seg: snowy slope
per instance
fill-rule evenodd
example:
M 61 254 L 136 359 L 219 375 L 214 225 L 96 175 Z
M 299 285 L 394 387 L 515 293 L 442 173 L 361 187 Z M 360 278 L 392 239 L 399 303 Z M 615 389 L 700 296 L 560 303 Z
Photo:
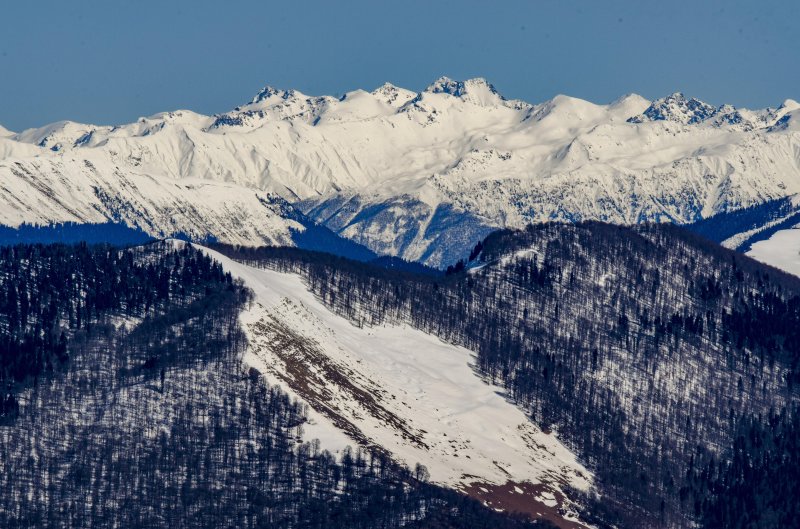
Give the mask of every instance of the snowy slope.
M 507 485 L 551 515 L 558 508 L 570 509 L 566 486 L 585 491 L 592 487 L 592 476 L 552 433 L 544 433 L 503 396 L 503 390 L 480 379 L 471 366 L 473 353 L 408 327 L 359 328 L 329 310 L 306 289 L 299 276 L 244 266 L 210 250 L 205 250 L 235 276 L 242 279 L 255 293 L 255 303 L 242 317 L 250 344 L 246 362 L 309 404 L 313 423 L 305 435 L 322 440 L 322 448 L 333 449 L 356 443 L 388 452 L 392 457 L 411 466 L 420 463 L 427 467 L 434 482 L 463 490 L 488 491 L 487 487 Z
M 685 225 L 686 228 L 728 248 L 743 252 L 749 251 L 754 243 L 768 239 L 778 231 L 796 227 L 800 224 L 800 195 L 791 195 L 780 199 L 769 200 L 753 206 L 719 213 L 712 216 L 690 224 Z
M 67 167 L 67 179 L 87 160 L 102 171 L 102 178 L 146 176 L 158 181 L 203 180 L 277 194 L 337 232 L 382 253 L 390 253 L 436 265 L 448 264 L 496 226 L 520 226 L 531 221 L 593 219 L 632 223 L 649 220 L 688 222 L 720 212 L 800 192 L 800 134 L 797 102 L 788 100 L 778 107 L 759 110 L 738 109 L 726 104 L 718 107 L 677 94 L 652 102 L 631 94 L 604 106 L 561 95 L 538 105 L 507 99 L 483 78 L 458 81 L 442 77 L 418 93 L 386 84 L 371 92 L 355 90 L 340 97 L 305 95 L 298 91 L 266 87 L 246 104 L 212 117 L 184 110 L 163 113 L 115 127 L 62 122 L 13 134 L 0 133 L 0 167 L 6 171 L 17 163 L 38 165 L 37 178 L 58 179 L 54 172 Z M 18 203 L 16 216 L 46 218 L 55 205 L 42 203 L 30 210 Z M 239 228 L 230 224 L 216 235 L 224 241 Z M 262 243 L 248 233 L 228 242 Z
M 293 232 L 304 232 L 304 226 L 292 218 L 292 208 L 278 197 L 254 190 L 209 180 L 158 178 L 131 171 L 123 172 L 112 166 L 94 164 L 86 159 L 50 159 L 33 158 L 22 162 L 0 163 L 0 225 L 16 227 L 23 223 L 42 225 L 56 222 L 101 223 L 111 220 L 139 228 L 151 235 L 162 237 L 181 232 L 201 240 L 210 235 L 235 242 L 292 245 Z
M 800 277 L 800 229 L 788 229 L 777 232 L 768 239 L 754 243 L 747 255 L 757 260 L 770 265 Z

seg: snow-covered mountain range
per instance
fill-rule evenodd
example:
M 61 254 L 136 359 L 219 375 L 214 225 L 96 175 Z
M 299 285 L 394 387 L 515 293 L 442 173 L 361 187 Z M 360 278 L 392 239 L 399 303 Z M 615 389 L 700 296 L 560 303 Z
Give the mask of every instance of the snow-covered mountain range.
M 292 244 L 293 237 L 315 221 L 375 251 L 439 266 L 461 257 L 488 232 L 498 227 L 518 227 L 533 221 L 596 219 L 625 223 L 648 221 L 690 222 L 719 213 L 800 193 L 800 104 L 789 99 L 776 108 L 753 110 L 711 105 L 678 93 L 652 102 L 631 94 L 604 106 L 561 95 L 538 105 L 505 98 L 483 78 L 460 81 L 441 78 L 419 93 L 386 84 L 371 92 L 356 90 L 339 97 L 311 97 L 296 91 L 265 87 L 250 102 L 225 113 L 207 117 L 185 110 L 162 113 L 117 127 L 61 122 L 17 133 L 0 129 L 0 225 L 120 221 L 159 236 L 177 232 L 239 244 Z

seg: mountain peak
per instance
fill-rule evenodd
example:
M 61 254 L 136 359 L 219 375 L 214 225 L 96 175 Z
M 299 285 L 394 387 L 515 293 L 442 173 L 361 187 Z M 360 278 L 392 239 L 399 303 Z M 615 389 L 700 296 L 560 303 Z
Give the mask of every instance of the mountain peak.
M 634 93 L 628 93 L 611 102 L 609 106 L 613 107 L 617 107 L 627 105 L 633 103 L 644 105 L 645 109 L 651 102 L 644 97 L 638 94 Z
M 792 111 L 800 108 L 800 103 L 793 99 L 787 99 L 779 106 L 778 110 Z
M 387 82 L 371 92 L 371 93 L 375 98 L 385 103 L 394 107 L 400 107 L 416 96 L 414 92 L 396 86 L 391 83 Z
M 745 110 L 744 113 L 731 104 L 723 104 L 717 108 L 713 115 L 710 117 L 710 121 L 713 125 L 718 127 L 723 126 L 731 126 L 745 130 L 752 130 L 755 126 L 752 120 L 752 113 Z
M 403 89 L 387 81 L 377 88 L 371 93 L 375 94 L 376 93 L 395 92 Z
M 480 77 L 461 81 L 442 76 L 427 87 L 423 92 L 436 94 L 441 93 L 446 94 L 480 105 L 487 105 L 496 104 L 506 100 L 497 90 L 494 86 L 485 79 Z
M 446 76 L 442 76 L 429 85 L 425 90 L 426 92 L 437 93 L 446 93 L 458 97 L 462 96 L 471 90 L 482 89 L 486 89 L 494 93 L 499 95 L 495 87 L 484 78 L 480 77 L 468 79 L 463 81 L 459 80 L 454 80 Z
M 37 128 L 27 129 L 11 137 L 16 140 L 23 143 L 28 143 L 57 152 L 67 147 L 82 145 L 87 137 L 90 133 L 99 128 L 107 130 L 111 127 L 98 127 L 94 125 L 62 120 Z
M 296 94 L 296 91 L 292 89 L 288 90 L 282 90 L 269 85 L 266 85 L 261 89 L 251 101 L 250 104 L 256 104 L 275 97 L 279 97 L 286 100 Z
M 625 120 L 633 116 L 638 116 L 648 108 L 651 103 L 650 101 L 638 94 L 630 93 L 620 97 L 608 104 L 607 108 L 613 115 L 615 120 Z
M 541 104 L 534 107 L 531 116 L 537 122 L 547 121 L 557 128 L 564 126 L 575 126 L 579 124 L 597 120 L 605 113 L 604 107 L 582 99 L 562 94 L 558 94 L 549 100 Z
M 424 91 L 431 93 L 444 93 L 458 97 L 459 97 L 463 94 L 465 87 L 464 82 L 454 80 L 446 76 L 441 76 L 427 87 Z
M 796 105 L 793 110 L 791 107 L 787 107 L 780 118 L 770 127 L 768 128 L 768 132 L 785 131 L 797 132 L 800 131 L 800 105 Z
M 715 114 L 717 109 L 711 105 L 695 98 L 687 99 L 683 92 L 675 92 L 668 96 L 654 101 L 642 114 L 632 117 L 628 121 L 632 123 L 641 123 L 649 121 L 670 121 L 683 124 L 693 124 L 702 122 Z

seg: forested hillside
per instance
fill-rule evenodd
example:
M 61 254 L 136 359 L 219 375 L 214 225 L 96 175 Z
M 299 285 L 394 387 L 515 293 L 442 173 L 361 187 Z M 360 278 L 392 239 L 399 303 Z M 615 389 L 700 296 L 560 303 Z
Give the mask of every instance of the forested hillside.
M 688 504 L 706 527 L 720 527 L 736 529 L 777 528 L 796 527 L 800 518 L 800 421 L 800 411 L 797 406 L 778 412 L 770 411 L 765 417 L 743 416 L 738 423 L 735 441 L 731 450 L 719 455 L 701 448 L 691 457 L 687 474 L 687 483 L 680 491 L 682 501 Z
M 538 424 L 556 430 L 598 477 L 600 498 L 584 498 L 588 514 L 598 521 L 631 526 L 687 527 L 700 517 L 714 528 L 713 517 L 696 508 L 687 489 L 693 455 L 700 449 L 720 461 L 730 461 L 741 428 L 797 402 L 800 373 L 800 281 L 673 226 L 644 226 L 633 229 L 594 223 L 570 225 L 549 224 L 492 234 L 475 249 L 470 265 L 453 267 L 447 276 L 434 277 L 386 271 L 334 257 L 288 249 L 221 249 L 244 263 L 299 273 L 322 301 L 357 324 L 406 323 L 478 352 L 477 367 L 490 381 L 501 382 Z M 793 497 L 783 492 L 775 509 L 784 513 Z M 724 502 L 727 494 L 720 484 L 716 498 Z M 763 473 L 775 468 L 764 464 Z
M 585 520 L 622 527 L 786 527 L 796 520 L 799 466 L 797 445 L 800 374 L 800 281 L 671 225 L 624 227 L 588 223 L 543 225 L 491 234 L 474 249 L 470 261 L 451 268 L 448 274 L 390 268 L 292 248 L 216 248 L 242 262 L 299 274 L 321 301 L 359 326 L 405 323 L 477 352 L 476 369 L 489 381 L 506 386 L 512 399 L 542 428 L 554 431 L 595 475 L 596 494 L 571 493 Z M 330 527 L 521 527 L 532 523 L 493 512 L 460 494 L 427 483 L 425 468 L 410 470 L 380 454 L 354 447 L 335 457 L 317 443 L 302 442 L 307 409 L 240 363 L 247 344 L 238 316 L 251 301 L 251 292 L 207 255 L 184 244 L 164 242 L 129 249 L 83 245 L 22 245 L 0 248 L 0 527 Z
M 125 250 L 104 246 L 24 245 L 0 249 L 0 336 L 2 347 L 3 414 L 0 429 L 0 526 L 5 528 L 88 527 L 206 528 L 229 527 L 257 528 L 372 527 L 515 528 L 532 523 L 495 513 L 459 494 L 425 483 L 425 468 L 411 470 L 357 448 L 335 458 L 317 443 L 303 443 L 300 436 L 306 419 L 304 406 L 264 383 L 256 371 L 245 372 L 240 361 L 246 342 L 237 318 L 251 293 L 208 257 L 188 246 L 161 243 Z

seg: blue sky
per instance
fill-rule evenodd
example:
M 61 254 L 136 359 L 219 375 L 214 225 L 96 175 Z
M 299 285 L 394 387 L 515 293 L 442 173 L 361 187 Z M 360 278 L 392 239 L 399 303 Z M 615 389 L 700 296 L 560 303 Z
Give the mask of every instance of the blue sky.
M 538 102 L 562 93 L 604 103 L 634 91 L 652 99 L 678 90 L 716 104 L 725 102 L 748 107 L 776 106 L 786 98 L 800 99 L 800 1 L 719 1 L 592 0 L 462 1 L 437 0 L 396 2 L 351 0 L 330 1 L 82 0 L 72 2 L 41 0 L 5 2 L 0 7 L 0 124 L 15 131 L 62 119 L 108 124 L 122 123 L 163 110 L 186 108 L 205 113 L 223 112 L 251 98 L 264 83 L 314 94 L 339 94 L 355 88 L 372 89 L 386 80 L 417 91 L 442 74 L 455 78 L 486 76 L 505 96 Z

